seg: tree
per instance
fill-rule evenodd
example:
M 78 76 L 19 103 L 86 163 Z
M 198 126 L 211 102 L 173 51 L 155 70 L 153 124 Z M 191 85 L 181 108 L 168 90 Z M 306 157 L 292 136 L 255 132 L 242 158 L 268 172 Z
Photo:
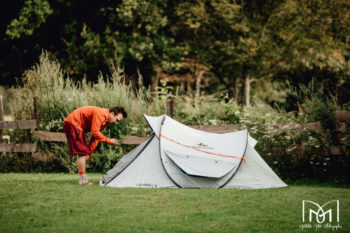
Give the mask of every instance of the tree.
M 88 80 L 95 81 L 99 72 L 108 72 L 111 65 L 119 65 L 125 67 L 126 75 L 132 78 L 140 71 L 146 80 L 145 84 L 153 83 L 155 87 L 158 80 L 152 79 L 156 67 L 168 70 L 179 70 L 183 61 L 189 59 L 211 68 L 211 92 L 229 89 L 237 101 L 241 95 L 245 105 L 249 105 L 250 93 L 250 84 L 257 80 L 267 79 L 282 82 L 307 82 L 313 78 L 322 81 L 333 95 L 340 88 L 346 90 L 350 88 L 349 73 L 350 3 L 346 0 L 276 0 L 259 1 L 255 0 L 210 0 L 176 1 L 156 0 L 152 1 L 138 0 L 124 0 L 115 2 L 111 0 L 92 1 L 82 0 L 23 0 L 21 6 L 12 7 L 19 14 L 11 20 L 5 20 L 1 31 L 4 36 L 1 46 L 3 52 L 0 59 L 1 77 L 13 79 L 14 73 L 19 74 L 34 63 L 43 49 L 50 51 L 69 73 L 71 78 L 82 77 L 85 73 Z
M 119 2 L 109 0 L 95 1 L 78 0 L 74 1 L 50 0 L 25 0 L 18 16 L 7 25 L 7 40 L 16 46 L 25 45 L 27 41 L 34 41 L 27 50 L 35 53 L 37 57 L 43 49 L 50 51 L 64 66 L 72 77 L 82 77 L 85 72 L 89 80 L 96 80 L 98 72 L 107 72 L 111 64 L 124 66 L 128 74 L 135 74 L 139 68 L 144 76 L 151 77 L 154 65 L 160 65 L 175 68 L 181 57 L 181 51 L 175 44 L 168 31 L 169 23 L 167 16 L 168 9 L 167 1 L 124 0 Z
M 318 80 L 326 86 L 330 88 L 345 85 L 349 85 L 350 66 L 349 59 L 350 43 L 349 45 L 350 21 L 350 5 L 349 1 L 334 1 L 304 0 L 300 1 L 292 0 L 286 0 L 278 9 L 277 13 L 274 14 L 268 25 L 268 32 L 271 39 L 271 44 L 277 48 L 274 57 L 267 65 L 275 64 L 275 75 L 289 80 L 294 83 L 301 82 L 305 84 L 314 79 Z
M 162 66 L 172 70 L 177 67 L 181 57 L 181 49 L 175 44 L 175 40 L 170 36 L 169 29 L 169 21 L 166 14 L 167 8 L 167 1 L 124 0 L 119 4 L 112 5 L 100 9 L 106 12 L 104 28 L 95 28 L 85 22 L 81 35 L 84 41 L 82 46 L 84 53 L 91 57 L 99 57 L 109 64 L 116 64 L 126 66 L 127 70 L 131 70 L 131 73 L 135 73 L 136 69 L 140 69 L 142 74 L 148 73 L 151 78 L 155 66 Z M 72 43 L 71 48 L 76 46 Z
M 37 34 L 39 28 L 46 23 L 47 18 L 54 12 L 47 0 L 29 0 L 27 1 L 10 1 L 2 7 L 0 26 L 0 51 L 1 49 L 0 58 L 0 84 L 4 85 L 9 84 L 9 85 L 17 83 L 16 82 L 15 78 L 20 78 L 25 69 L 34 64 L 41 52 L 41 48 L 38 45 L 39 38 L 43 36 L 41 33 Z
M 213 67 L 213 71 L 220 79 L 221 83 L 226 84 L 221 88 L 226 88 L 235 90 L 235 98 L 238 102 L 239 91 L 238 86 L 240 82 L 244 82 L 243 101 L 243 105 L 249 105 L 250 99 L 250 83 L 252 79 L 263 78 L 268 72 L 263 64 L 264 60 L 269 60 L 272 55 L 270 49 L 267 35 L 265 32 L 270 16 L 274 13 L 274 9 L 282 2 L 278 1 L 267 1 L 263 3 L 259 1 L 251 1 L 247 3 L 244 1 L 237 1 L 222 0 L 218 1 L 204 1 L 184 2 L 178 5 L 176 11 L 179 18 L 178 22 L 185 25 L 185 27 L 178 26 L 178 30 L 181 30 L 181 34 L 184 39 L 180 40 L 184 47 L 188 49 L 188 54 L 209 64 Z
M 7 27 L 6 34 L 12 39 L 17 39 L 23 36 L 28 36 L 33 35 L 35 29 L 41 26 L 41 24 L 45 23 L 48 16 L 52 14 L 53 12 L 47 0 L 26 0 L 23 7 L 20 11 L 18 18 L 15 18 Z

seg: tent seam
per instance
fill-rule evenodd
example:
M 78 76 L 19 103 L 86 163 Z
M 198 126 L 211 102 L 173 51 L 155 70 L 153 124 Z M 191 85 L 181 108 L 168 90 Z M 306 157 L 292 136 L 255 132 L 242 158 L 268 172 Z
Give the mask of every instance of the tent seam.
M 165 114 L 164 117 L 161 123 L 159 134 L 159 154 L 162 166 L 165 172 L 169 178 L 177 187 L 182 188 L 184 187 L 181 186 L 173 180 L 171 176 L 170 176 L 165 168 L 164 163 L 162 158 L 161 141 L 161 136 L 160 138 L 162 128 L 164 124 L 164 122 L 166 118 Z
M 241 160 L 238 166 L 238 167 L 234 173 L 224 184 L 219 187 L 220 188 L 222 188 L 228 184 L 233 178 L 237 173 L 241 166 L 243 160 Z M 242 157 L 243 159 L 245 156 L 248 144 L 248 139 L 249 133 L 247 129 L 247 137 L 245 149 Z

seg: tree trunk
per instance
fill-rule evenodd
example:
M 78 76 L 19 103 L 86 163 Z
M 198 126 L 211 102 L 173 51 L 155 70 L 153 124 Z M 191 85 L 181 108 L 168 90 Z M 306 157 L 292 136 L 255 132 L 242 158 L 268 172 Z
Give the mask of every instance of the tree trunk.
M 239 79 L 237 78 L 235 79 L 234 90 L 234 100 L 236 104 L 239 104 L 239 94 L 240 90 L 239 85 L 240 87 Z
M 4 117 L 3 102 L 3 97 L 4 96 L 0 95 L 0 121 L 4 121 Z M 3 130 L 0 130 L 0 143 L 2 142 L 3 138 Z
M 185 83 L 187 84 L 186 87 L 187 91 L 187 95 L 190 96 L 192 93 L 191 81 L 189 80 Z
M 244 106 L 249 106 L 250 104 L 250 79 L 249 75 L 246 75 L 244 81 L 244 100 L 243 102 Z
M 183 80 L 180 84 L 180 86 L 179 90 L 180 94 L 186 93 L 185 92 L 185 83 Z
M 161 74 L 161 68 L 158 66 L 154 66 L 154 70 L 156 71 L 156 75 L 151 77 L 151 95 L 154 97 L 158 96 L 157 95 L 157 93 L 156 93 L 159 81 L 159 78 Z
M 151 95 L 154 97 L 158 96 L 157 95 L 157 91 L 158 83 L 159 81 L 158 76 L 152 76 L 151 81 Z
M 200 95 L 201 82 L 203 74 L 203 71 L 199 71 L 197 75 L 196 76 L 196 89 L 195 96 L 197 99 Z

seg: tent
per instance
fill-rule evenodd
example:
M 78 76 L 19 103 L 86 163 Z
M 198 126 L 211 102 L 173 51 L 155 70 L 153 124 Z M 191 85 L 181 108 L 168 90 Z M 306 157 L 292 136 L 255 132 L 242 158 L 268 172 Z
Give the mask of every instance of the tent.
M 279 178 L 254 149 L 256 142 L 249 134 L 247 130 L 222 134 L 210 133 L 194 129 L 180 123 L 171 118 L 166 115 L 155 117 L 144 115 L 145 118 L 153 132 L 145 141 L 123 157 L 117 164 L 104 175 L 100 181 L 100 185 L 113 187 L 176 188 L 251 188 L 259 189 L 262 188 L 271 188 L 286 187 L 287 185 Z

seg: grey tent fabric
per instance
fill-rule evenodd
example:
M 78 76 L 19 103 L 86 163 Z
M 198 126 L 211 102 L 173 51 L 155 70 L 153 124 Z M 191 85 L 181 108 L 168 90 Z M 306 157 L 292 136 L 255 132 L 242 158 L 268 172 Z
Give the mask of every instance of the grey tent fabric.
M 100 184 L 112 187 L 141 187 L 150 188 L 154 187 L 183 188 L 274 188 L 287 186 L 273 171 L 260 156 L 255 150 L 256 140 L 252 138 L 247 130 L 222 134 L 209 133 L 194 129 L 180 123 L 165 115 L 154 117 L 144 115 L 149 125 L 152 129 L 154 133 L 144 142 L 122 158 L 107 174 L 102 177 Z
M 149 141 L 148 146 L 144 147 L 142 153 L 138 154 L 133 160 L 133 161 L 129 163 L 125 169 L 106 184 L 102 182 L 99 183 L 110 187 L 135 187 L 150 188 L 154 187 L 175 188 L 176 186 L 168 177 L 163 168 L 160 161 L 159 156 L 159 142 L 157 137 L 152 137 Z M 110 170 L 107 174 L 112 172 Z
M 203 157 L 187 154 L 179 154 L 164 150 L 165 154 L 170 158 L 172 162 L 178 166 L 184 172 L 189 175 L 213 178 L 221 178 L 231 171 L 237 164 L 233 163 L 229 161 L 223 161 L 217 158 L 209 157 Z
M 102 181 L 105 184 L 107 184 L 123 171 L 143 150 L 148 144 L 152 139 L 154 136 L 154 134 L 153 134 L 149 137 L 142 143 L 133 150 L 127 154 L 123 156 L 115 166 L 111 169 L 103 176 Z

